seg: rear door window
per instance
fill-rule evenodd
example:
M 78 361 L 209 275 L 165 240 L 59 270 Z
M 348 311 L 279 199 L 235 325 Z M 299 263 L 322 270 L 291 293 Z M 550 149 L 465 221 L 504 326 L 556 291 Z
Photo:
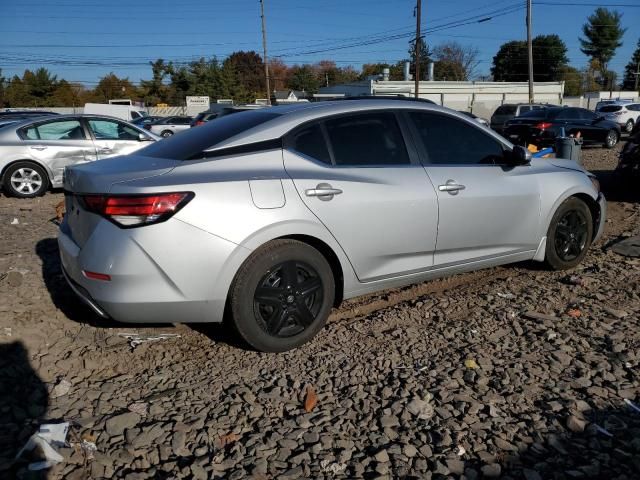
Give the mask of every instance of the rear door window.
M 558 111 L 557 115 L 554 117 L 558 120 L 577 120 L 581 119 L 581 115 L 579 110 L 575 109 L 567 108 L 568 109 L 563 109 Z
M 606 105 L 600 109 L 600 112 L 607 113 L 615 112 L 621 110 L 622 108 L 622 106 L 618 105 Z
M 395 165 L 408 165 L 410 161 L 401 131 L 394 113 L 388 112 L 350 115 L 327 120 L 325 124 L 333 152 L 335 164 L 339 166 L 372 166 Z
M 33 126 L 25 127 L 22 131 L 22 137 L 31 140 L 70 140 L 87 139 L 84 130 L 78 120 L 60 120 L 40 124 Z
M 315 124 L 302 129 L 293 135 L 290 146 L 293 150 L 305 155 L 313 159 L 327 164 L 331 164 L 331 159 L 322 129 L 320 124 Z

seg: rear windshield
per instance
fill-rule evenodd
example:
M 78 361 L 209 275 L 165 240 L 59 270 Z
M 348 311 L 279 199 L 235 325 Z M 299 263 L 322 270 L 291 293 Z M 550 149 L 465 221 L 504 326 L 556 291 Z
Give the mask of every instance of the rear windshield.
M 516 113 L 517 106 L 513 105 L 505 105 L 498 107 L 499 108 L 495 111 L 494 115 L 512 115 Z
M 248 111 L 237 114 L 225 116 L 206 123 L 206 124 L 183 132 L 170 138 L 158 141 L 138 151 L 140 155 L 159 158 L 167 158 L 179 160 L 187 160 L 200 155 L 203 151 L 243 132 L 275 118 L 278 114 L 267 111 Z
M 521 114 L 519 117 L 532 118 L 530 117 L 537 118 L 545 118 L 547 111 L 547 109 L 541 108 L 532 110 L 529 111 Z
M 618 105 L 608 105 L 600 108 L 600 111 L 603 112 L 614 112 L 618 111 L 622 109 L 622 106 Z

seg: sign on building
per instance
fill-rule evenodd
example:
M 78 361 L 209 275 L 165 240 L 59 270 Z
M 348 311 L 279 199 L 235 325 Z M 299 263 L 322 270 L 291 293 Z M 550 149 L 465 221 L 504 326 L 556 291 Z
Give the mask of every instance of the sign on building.
M 186 96 L 186 106 L 189 111 L 193 109 L 199 111 L 197 112 L 203 111 L 208 109 L 210 105 L 210 100 L 209 96 Z

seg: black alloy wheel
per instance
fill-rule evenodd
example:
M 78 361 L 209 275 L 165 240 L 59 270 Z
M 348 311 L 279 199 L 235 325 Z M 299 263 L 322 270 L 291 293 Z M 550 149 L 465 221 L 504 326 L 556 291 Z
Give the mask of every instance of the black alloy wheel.
M 317 272 L 308 264 L 294 260 L 289 260 L 276 266 L 261 279 L 254 295 L 254 313 L 259 324 L 268 335 L 283 338 L 289 337 L 299 334 L 313 323 L 322 306 L 323 300 L 323 284 Z
M 589 233 L 588 224 L 589 220 L 585 216 L 583 212 L 578 210 L 570 210 L 561 217 L 556 226 L 556 235 L 554 243 L 557 255 L 563 261 L 570 262 L 576 259 L 582 252 L 586 246 Z
M 282 352 L 299 346 L 312 339 L 323 327 L 334 304 L 336 289 L 334 273 L 325 256 L 311 245 L 292 239 L 276 239 L 255 250 L 239 269 L 229 292 L 229 315 L 235 330 L 251 347 L 264 352 Z

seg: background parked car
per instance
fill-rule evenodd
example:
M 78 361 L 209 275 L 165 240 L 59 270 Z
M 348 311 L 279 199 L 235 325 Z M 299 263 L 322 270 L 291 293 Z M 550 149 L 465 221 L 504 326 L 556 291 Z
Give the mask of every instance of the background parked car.
M 540 104 L 525 104 L 520 103 L 516 104 L 504 104 L 497 108 L 491 117 L 490 122 L 490 127 L 495 131 L 499 133 L 503 133 L 505 123 L 513 118 L 521 115 L 529 111 L 541 109 L 546 107 L 546 105 Z
M 624 104 L 633 103 L 633 100 L 629 99 L 623 99 L 618 98 L 614 99 L 602 100 L 597 103 L 594 110 L 595 112 L 599 112 L 601 108 L 608 105 L 615 104 Z
M 606 119 L 618 124 L 625 133 L 629 133 L 632 131 L 640 116 L 640 103 L 626 103 L 622 104 L 618 103 L 612 103 L 601 107 L 598 112 L 598 113 L 603 115 Z
M 145 125 L 144 128 L 155 134 L 165 138 L 173 135 L 181 131 L 189 129 L 192 118 L 187 116 L 171 116 L 169 117 L 165 117 L 160 119 L 155 122 Z
M 391 100 L 330 101 L 296 106 L 278 106 L 221 118 L 145 148 L 136 155 L 68 168 L 65 177 L 67 211 L 80 213 L 66 216 L 59 233 L 60 256 L 69 284 L 98 314 L 129 322 L 220 322 L 226 310 L 240 335 L 257 350 L 284 351 L 310 340 L 323 326 L 331 309 L 347 298 L 465 270 L 530 259 L 545 260 L 553 269 L 575 268 L 604 229 L 606 205 L 596 179 L 568 159 L 531 159 L 531 153 L 453 110 L 423 102 Z
M 480 117 L 476 115 L 471 112 L 463 111 L 458 111 L 461 113 L 475 120 L 479 123 L 483 125 L 488 127 L 489 126 L 489 122 L 487 119 Z
M 61 187 L 65 167 L 74 164 L 97 160 L 130 153 L 158 139 L 158 137 L 135 126 L 115 118 L 90 115 L 56 115 L 27 120 L 17 121 L 0 129 L 0 178 L 5 194 L 20 197 L 33 197 L 44 194 L 49 187 Z
M 619 142 L 621 131 L 619 125 L 606 119 L 602 116 L 586 109 L 574 107 L 555 107 L 530 111 L 507 122 L 504 133 L 505 137 L 516 143 L 525 144 L 534 144 L 540 146 L 550 146 L 554 144 L 556 137 L 561 135 L 563 131 L 566 136 L 576 136 L 579 131 L 585 144 L 602 144 L 608 148 L 614 147 Z
M 146 116 L 144 117 L 140 117 L 130 122 L 131 123 L 139 127 L 144 127 L 144 125 L 150 124 L 162 119 L 163 118 L 165 118 L 161 116 Z
M 205 123 L 218 117 L 220 112 L 210 112 L 202 112 L 197 115 L 190 123 L 190 127 L 200 126 L 205 124 Z
M 22 110 L 21 110 L 12 110 L 0 112 L 0 121 L 18 120 L 41 117 L 45 116 L 58 115 L 57 113 L 49 111 Z

